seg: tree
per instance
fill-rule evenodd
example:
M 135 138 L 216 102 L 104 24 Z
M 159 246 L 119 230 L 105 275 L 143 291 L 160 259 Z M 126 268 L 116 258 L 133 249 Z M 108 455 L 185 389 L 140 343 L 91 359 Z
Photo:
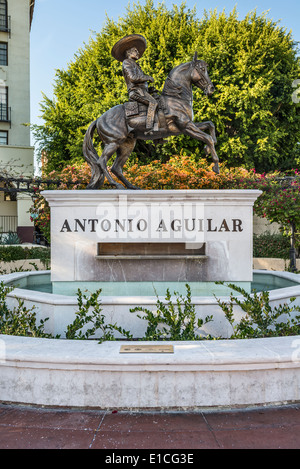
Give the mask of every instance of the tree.
M 300 179 L 298 171 L 296 169 L 291 176 L 282 175 L 283 177 L 276 176 L 270 179 L 266 188 L 263 182 L 262 187 L 263 193 L 256 203 L 255 210 L 257 215 L 267 219 L 272 223 L 278 223 L 282 232 L 290 238 L 290 267 L 292 271 L 296 271 L 296 246 L 299 245 L 300 223 Z M 262 175 L 260 182 L 258 179 L 258 186 L 264 178 Z
M 293 102 L 293 84 L 300 76 L 300 64 L 292 35 L 268 18 L 267 13 L 260 16 L 253 10 L 242 20 L 238 20 L 238 13 L 235 8 L 229 15 L 215 11 L 205 12 L 202 19 L 198 19 L 195 10 L 187 9 L 184 3 L 169 10 L 164 4 L 154 5 L 153 0 L 146 0 L 144 5 L 137 3 L 127 9 L 127 14 L 116 22 L 108 18 L 102 30 L 78 51 L 66 70 L 57 70 L 54 85 L 54 100 L 44 97 L 41 107 L 44 124 L 33 129 L 40 148 L 48 152 L 48 171 L 60 169 L 75 161 L 82 161 L 82 143 L 85 132 L 90 122 L 115 105 L 128 100 L 127 92 L 119 63 L 111 57 L 110 51 L 117 40 L 128 34 L 141 33 L 147 38 L 148 47 L 141 61 L 144 72 L 154 77 L 156 89 L 161 90 L 168 73 L 178 64 L 190 61 L 196 49 L 199 57 L 208 63 L 210 76 L 217 89 L 213 97 L 208 99 L 200 90 L 194 88 L 194 107 L 195 121 L 212 120 L 216 125 L 218 140 L 217 149 L 220 159 L 234 166 L 254 167 L 259 171 L 291 169 L 299 157 L 300 125 L 299 103 Z M 181 153 L 203 156 L 203 145 L 185 136 L 171 138 L 157 148 L 151 143 L 139 142 L 135 154 L 144 162 L 154 159 L 168 160 L 170 156 Z

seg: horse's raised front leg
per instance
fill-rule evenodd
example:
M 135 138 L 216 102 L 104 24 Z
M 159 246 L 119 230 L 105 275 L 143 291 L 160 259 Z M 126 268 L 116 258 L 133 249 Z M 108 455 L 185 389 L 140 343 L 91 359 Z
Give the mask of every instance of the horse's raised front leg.
M 200 130 L 209 132 L 209 133 L 213 139 L 214 143 L 215 146 L 217 142 L 215 128 L 214 124 L 210 121 L 205 121 L 207 122 L 199 123 L 195 122 L 195 124 Z M 211 152 L 211 150 L 209 146 L 209 145 L 205 145 L 204 150 L 204 151 L 207 157 Z
M 184 134 L 201 141 L 205 143 L 211 155 L 213 162 L 215 163 L 213 167 L 213 171 L 218 174 L 220 173 L 219 166 L 219 159 L 215 149 L 215 142 L 216 138 L 202 131 L 201 128 L 208 128 L 208 122 L 201 124 L 197 124 L 193 122 L 189 122 L 185 127 Z
M 217 140 L 216 136 L 215 125 L 210 121 L 205 121 L 207 122 L 199 123 L 195 122 L 195 124 L 198 128 L 200 130 L 206 132 L 207 130 L 213 139 L 215 145 L 217 144 Z

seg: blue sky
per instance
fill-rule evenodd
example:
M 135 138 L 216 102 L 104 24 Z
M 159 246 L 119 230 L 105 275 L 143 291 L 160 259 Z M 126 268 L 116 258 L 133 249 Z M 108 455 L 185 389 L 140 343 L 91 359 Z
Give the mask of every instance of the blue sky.
M 31 33 L 31 123 L 37 124 L 41 122 L 40 117 L 40 103 L 42 99 L 42 91 L 51 98 L 56 69 L 63 69 L 67 68 L 68 63 L 72 61 L 76 52 L 89 41 L 93 31 L 100 32 L 106 20 L 106 15 L 115 20 L 125 15 L 129 1 L 125 0 L 37 0 Z M 259 14 L 269 10 L 269 17 L 276 21 L 281 20 L 281 25 L 289 31 L 292 30 L 295 41 L 300 41 L 300 0 L 240 0 L 219 0 L 209 1 L 185 0 L 188 8 L 196 7 L 197 15 L 201 19 L 204 10 L 217 8 L 219 12 L 224 9 L 229 13 L 236 5 L 241 19 L 250 11 L 256 8 Z M 165 5 L 169 8 L 174 4 L 181 4 L 181 1 L 164 0 Z M 139 1 L 143 4 L 144 0 Z

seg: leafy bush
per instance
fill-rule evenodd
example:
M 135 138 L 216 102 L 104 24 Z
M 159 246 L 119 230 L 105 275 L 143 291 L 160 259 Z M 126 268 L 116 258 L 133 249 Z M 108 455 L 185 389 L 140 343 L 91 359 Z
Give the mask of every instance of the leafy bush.
M 241 288 L 232 284 L 228 284 L 229 287 L 243 295 L 243 299 L 235 297 L 231 294 L 229 303 L 221 301 L 220 299 L 216 298 L 219 305 L 222 309 L 226 317 L 233 329 L 233 333 L 230 339 L 246 339 L 300 335 L 300 316 L 293 317 L 295 312 L 300 311 L 300 307 L 293 305 L 295 298 L 291 298 L 289 304 L 285 304 L 272 308 L 269 302 L 269 292 L 264 291 L 260 293 L 255 292 L 251 295 Z M 245 314 L 238 324 L 235 322 L 233 310 L 235 304 L 239 306 Z M 220 284 L 224 284 L 224 282 L 217 282 Z
M 0 261 L 9 262 L 20 260 L 31 259 L 40 259 L 45 265 L 50 259 L 50 250 L 46 248 L 35 247 L 25 248 L 18 246 L 0 246 Z
M 75 314 L 76 316 L 72 324 L 67 326 L 66 337 L 68 339 L 75 339 L 84 340 L 94 336 L 97 331 L 101 331 L 102 335 L 99 340 L 99 344 L 105 341 L 115 340 L 113 332 L 116 331 L 130 339 L 132 337 L 129 332 L 114 324 L 105 324 L 105 317 L 102 313 L 101 304 L 99 300 L 99 297 L 101 293 L 101 289 L 88 296 L 82 293 L 81 289 L 78 289 L 77 297 L 79 310 Z M 90 324 L 90 328 L 86 329 Z M 83 332 L 84 328 L 86 332 Z
M 293 305 L 295 299 L 291 298 L 289 304 L 284 304 L 274 308 L 269 304 L 269 292 L 249 294 L 243 289 L 232 284 L 228 284 L 230 288 L 244 296 L 238 298 L 231 294 L 229 303 L 216 298 L 226 317 L 233 329 L 233 333 L 230 339 L 246 339 L 272 337 L 300 335 L 300 315 L 295 316 L 296 312 L 300 311 L 300 307 Z M 195 306 L 192 301 L 190 285 L 186 285 L 187 293 L 185 297 L 175 292 L 176 301 L 172 298 L 168 289 L 164 301 L 157 299 L 157 310 L 153 312 L 145 308 L 139 307 L 129 309 L 131 313 L 142 312 L 144 315 L 136 315 L 141 319 L 148 321 L 147 329 L 143 340 L 156 341 L 160 340 L 191 341 L 204 339 L 208 340 L 216 338 L 209 335 L 201 334 L 200 329 L 206 324 L 213 321 L 213 316 L 208 316 L 203 320 L 196 317 Z M 115 330 L 128 340 L 133 338 L 131 334 L 116 324 L 106 324 L 99 299 L 101 289 L 89 296 L 78 290 L 78 308 L 73 323 L 67 326 L 66 338 L 86 340 L 94 337 L 99 330 L 102 334 L 98 343 L 115 339 L 114 334 Z M 44 326 L 48 318 L 40 321 L 40 325 L 37 325 L 36 314 L 33 308 L 27 311 L 23 301 L 18 300 L 18 305 L 13 310 L 9 310 L 6 303 L 6 296 L 14 289 L 0 282 L 0 334 L 48 338 L 54 338 L 49 334 L 45 333 Z M 235 322 L 233 309 L 237 304 L 245 314 L 239 322 Z M 225 282 L 215 282 L 221 284 Z
M 296 169 L 286 174 L 275 174 L 268 178 L 268 182 L 264 181 L 264 175 L 258 175 L 254 187 L 250 183 L 250 187 L 260 189 L 264 192 L 255 204 L 255 212 L 257 215 L 267 219 L 271 223 L 278 223 L 283 234 L 289 237 L 293 236 L 293 241 L 296 245 L 300 245 L 300 185 L 300 175 Z
M 52 338 L 52 335 L 44 333 L 44 326 L 48 318 L 40 321 L 40 325 L 37 325 L 36 312 L 34 311 L 34 307 L 29 310 L 24 306 L 24 302 L 18 298 L 18 305 L 12 311 L 7 307 L 6 300 L 7 296 L 14 288 L 7 286 L 2 282 L 0 284 L 0 334 L 22 336 L 26 336 L 44 338 Z
M 252 173 L 242 168 L 228 168 L 225 163 L 220 163 L 220 175 L 215 174 L 212 170 L 212 164 L 205 159 L 196 157 L 192 155 L 188 156 L 183 154 L 172 156 L 167 162 L 163 163 L 157 160 L 145 165 L 136 164 L 127 167 L 123 174 L 135 185 L 143 189 L 180 189 L 184 190 L 193 189 L 224 189 L 234 187 L 236 179 L 252 177 Z
M 257 258 L 272 258 L 289 259 L 289 254 L 290 244 L 288 238 L 280 234 L 275 234 L 266 233 L 259 235 L 254 235 L 253 240 L 253 256 Z
M 85 189 L 90 179 L 90 169 L 87 163 L 77 164 L 68 166 L 61 171 L 52 171 L 46 178 L 47 182 L 52 181 L 52 184 L 46 185 L 42 182 L 33 188 L 35 193 L 33 206 L 29 210 L 31 220 L 40 231 L 47 241 L 50 243 L 50 210 L 49 205 L 41 194 L 42 189 L 51 189 L 64 190 L 72 188 L 74 190 Z M 57 183 L 53 184 L 55 180 Z
M 169 290 L 167 290 L 166 299 L 166 304 L 157 297 L 156 311 L 154 312 L 142 307 L 138 307 L 130 309 L 130 313 L 143 312 L 144 316 L 136 315 L 141 319 L 147 320 L 148 324 L 144 340 L 171 340 L 194 341 L 204 337 L 196 333 L 205 324 L 212 321 L 212 317 L 208 316 L 203 320 L 196 317 L 195 307 L 191 301 L 191 290 L 189 284 L 186 285 L 187 293 L 186 298 L 175 292 L 176 300 L 176 305 L 173 301 Z

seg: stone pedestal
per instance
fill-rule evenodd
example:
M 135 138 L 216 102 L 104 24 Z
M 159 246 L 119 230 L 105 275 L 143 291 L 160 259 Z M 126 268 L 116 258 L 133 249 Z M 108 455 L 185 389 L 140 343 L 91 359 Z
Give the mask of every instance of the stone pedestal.
M 166 287 L 180 283 L 189 283 L 193 284 L 225 281 L 237 283 L 249 289 L 252 275 L 253 204 L 261 192 L 249 190 L 201 190 L 129 191 L 102 190 L 100 191 L 44 191 L 43 195 L 51 207 L 51 277 L 54 287 L 54 293 L 66 293 L 84 286 L 94 290 L 112 282 L 121 287 L 122 293 L 127 292 L 133 295 L 135 283 L 150 283 Z

